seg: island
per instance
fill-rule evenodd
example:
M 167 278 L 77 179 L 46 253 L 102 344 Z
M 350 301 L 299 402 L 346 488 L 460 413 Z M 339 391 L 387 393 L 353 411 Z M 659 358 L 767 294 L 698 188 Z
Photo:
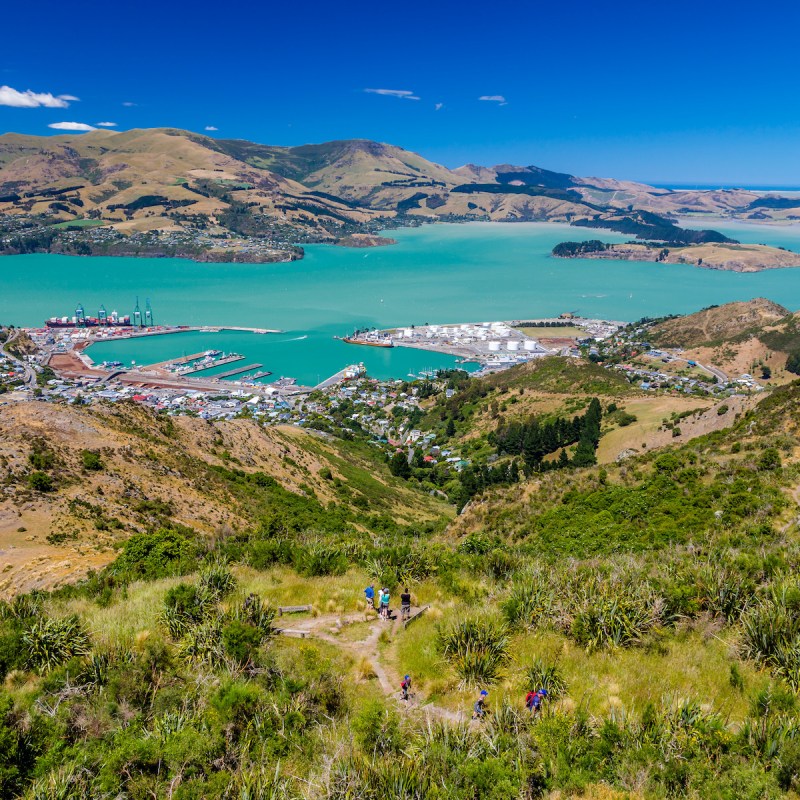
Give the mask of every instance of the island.
M 335 244 L 342 247 L 359 248 L 379 247 L 397 244 L 397 240 L 391 238 L 378 235 L 363 233 L 353 233 L 337 240 Z

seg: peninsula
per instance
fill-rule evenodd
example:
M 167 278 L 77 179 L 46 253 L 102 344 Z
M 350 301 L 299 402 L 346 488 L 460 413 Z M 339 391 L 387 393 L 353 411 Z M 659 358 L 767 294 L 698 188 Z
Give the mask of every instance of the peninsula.
M 677 264 L 688 264 L 706 269 L 721 270 L 744 273 L 752 273 L 777 268 L 800 267 L 800 254 L 780 248 L 766 245 L 712 242 L 694 245 L 631 242 L 619 244 L 610 244 L 597 240 L 580 242 L 562 242 L 553 249 L 552 256 L 559 258 L 585 258 L 605 260 L 620 260 Z

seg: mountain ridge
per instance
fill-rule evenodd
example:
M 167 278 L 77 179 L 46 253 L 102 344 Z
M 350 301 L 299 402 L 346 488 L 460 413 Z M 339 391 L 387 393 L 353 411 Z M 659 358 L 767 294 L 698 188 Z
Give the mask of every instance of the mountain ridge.
M 531 165 L 499 164 L 491 167 L 469 164 L 453 170 L 397 145 L 365 139 L 350 139 L 294 146 L 267 145 L 240 139 L 218 139 L 174 128 L 147 128 L 39 137 L 14 133 L 0 134 L 0 252 L 64 252 L 126 254 L 133 239 L 142 254 L 200 256 L 223 260 L 285 260 L 302 254 L 292 251 L 292 243 L 337 241 L 355 233 L 439 220 L 595 222 L 644 210 L 673 219 L 676 215 L 708 214 L 786 221 L 800 217 L 788 198 L 762 200 L 759 194 L 742 190 L 672 191 L 618 179 L 580 177 Z

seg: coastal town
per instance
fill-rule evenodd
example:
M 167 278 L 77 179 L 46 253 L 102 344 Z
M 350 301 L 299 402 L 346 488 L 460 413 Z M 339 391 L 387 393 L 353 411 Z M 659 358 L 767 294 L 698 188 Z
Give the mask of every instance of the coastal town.
M 81 310 L 75 318 L 53 318 L 43 328 L 4 329 L 0 365 L 0 404 L 23 402 L 82 404 L 133 402 L 167 415 L 189 415 L 212 421 L 248 417 L 266 425 L 290 425 L 314 430 L 323 434 L 348 437 L 359 433 L 388 454 L 402 447 L 431 467 L 440 462 L 457 473 L 471 462 L 460 452 L 441 447 L 434 434 L 417 428 L 427 396 L 443 393 L 447 399 L 453 395 L 452 374 L 468 375 L 459 367 L 450 371 L 433 371 L 384 381 L 369 376 L 363 364 L 353 363 L 315 386 L 302 386 L 289 376 L 273 376 L 266 365 L 251 362 L 244 354 L 210 350 L 154 364 L 125 367 L 119 362 L 94 363 L 86 351 L 90 343 L 116 337 L 177 335 L 189 328 L 161 326 L 98 325 L 95 316 L 79 326 Z M 717 399 L 760 392 L 765 386 L 750 374 L 728 375 L 717 367 L 696 362 L 677 349 L 658 349 L 646 341 L 646 328 L 617 321 L 581 319 L 570 314 L 555 318 L 404 327 L 377 331 L 360 331 L 345 340 L 354 345 L 404 347 L 447 353 L 456 356 L 477 378 L 551 356 L 593 362 L 624 375 L 631 385 L 645 394 L 685 395 Z M 207 369 L 230 366 L 224 373 L 203 377 Z M 152 310 L 139 311 L 138 302 L 134 314 L 152 320 Z

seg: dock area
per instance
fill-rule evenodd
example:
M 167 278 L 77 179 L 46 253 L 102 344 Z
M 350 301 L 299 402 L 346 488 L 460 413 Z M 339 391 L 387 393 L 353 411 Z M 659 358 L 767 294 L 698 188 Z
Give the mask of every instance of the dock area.
M 344 381 L 359 377 L 367 373 L 363 363 L 356 365 L 349 365 L 315 386 L 312 390 L 322 390 L 328 388 Z
M 245 356 L 240 354 L 232 354 L 220 358 L 213 361 L 213 363 L 207 363 L 192 369 L 179 373 L 185 377 L 191 375 L 231 363 L 234 363 L 245 359 Z M 174 360 L 172 363 L 176 363 Z M 235 372 L 230 374 L 236 374 Z
M 147 365 L 146 368 L 149 369 L 164 368 L 170 365 L 178 366 L 189 363 L 204 357 L 206 351 L 201 351 L 201 352 L 177 358 L 173 358 L 160 362 Z
M 260 363 L 254 363 L 246 366 L 238 367 L 223 373 L 216 374 L 214 377 L 217 379 L 221 379 L 230 377 L 257 369 L 258 369 L 264 365 Z

